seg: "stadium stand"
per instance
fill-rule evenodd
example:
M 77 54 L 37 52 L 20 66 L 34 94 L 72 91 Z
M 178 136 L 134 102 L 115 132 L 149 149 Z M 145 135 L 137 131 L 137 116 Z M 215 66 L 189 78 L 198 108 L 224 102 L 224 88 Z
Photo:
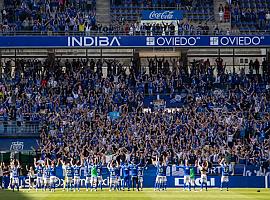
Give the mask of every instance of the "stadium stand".
M 161 35 L 167 29 L 168 25 L 160 23 L 161 24 L 140 23 L 140 19 L 141 11 L 145 9 L 155 10 L 160 8 L 169 10 L 174 9 L 182 10 L 184 16 L 184 20 L 179 21 L 179 23 L 170 28 L 172 34 L 186 35 L 205 34 L 209 32 L 209 22 L 212 27 L 214 19 L 213 0 L 203 1 L 181 1 L 181 4 L 177 1 L 133 1 L 111 1 L 111 19 L 109 24 L 106 15 L 100 19 L 106 19 L 107 23 L 96 23 L 96 1 L 90 0 L 81 2 L 63 1 L 56 0 L 54 1 L 4 1 L 2 16 L 1 32 L 4 34 L 46 34 L 50 35 L 71 34 L 80 35 L 101 34 L 121 34 L 132 35 L 136 33 L 142 35 L 146 34 L 147 30 L 151 30 L 152 34 L 156 34 L 156 30 L 160 29 Z M 100 0 L 100 7 L 104 6 Z M 215 30 L 216 35 L 220 32 Z
M 128 155 L 136 157 L 142 152 L 146 155 L 152 157 L 158 152 L 168 155 L 171 163 L 181 162 L 193 152 L 199 160 L 209 159 L 215 163 L 223 156 L 235 153 L 240 164 L 255 165 L 261 163 L 259 158 L 266 159 L 269 146 L 269 113 L 270 109 L 269 98 L 269 70 L 265 67 L 268 63 L 262 63 L 263 69 L 258 69 L 261 65 L 256 60 L 248 75 L 242 69 L 240 73 L 227 73 L 221 59 L 217 61 L 216 68 L 206 60 L 200 63 L 194 62 L 189 72 L 183 65 L 181 61 L 157 59 L 149 59 L 150 74 L 140 74 L 138 62 L 134 61 L 129 70 L 123 68 L 122 63 L 116 60 L 87 60 L 59 61 L 52 63 L 29 60 L 17 60 L 14 79 L 11 75 L 8 63 L 5 68 L 6 72 L 2 78 L 1 91 L 1 118 L 16 116 L 19 121 L 27 114 L 30 119 L 39 120 L 42 126 L 41 133 L 40 151 L 43 158 L 47 157 L 51 159 L 95 155 L 101 152 L 107 155 L 117 153 L 119 149 L 124 149 Z M 163 95 L 169 97 L 168 106 L 175 103 L 180 109 L 169 111 L 151 108 L 152 112 L 144 110 L 150 107 L 149 98 L 157 95 Z M 105 67 L 107 76 L 102 76 L 102 67 Z M 11 109 L 14 104 L 16 105 L 16 113 Z M 263 76 L 259 75 L 259 71 L 263 72 Z
M 181 10 L 184 17 L 178 24 L 174 24 L 174 27 L 168 27 L 174 32 L 173 35 L 189 35 L 212 34 L 217 35 L 235 33 L 239 31 L 246 34 L 254 34 L 260 32 L 269 32 L 270 28 L 270 3 L 264 0 L 256 1 L 250 0 L 228 1 L 219 1 L 218 10 L 215 7 L 217 3 L 212 0 L 203 1 L 193 0 L 177 1 L 179 0 L 167 1 L 137 1 L 127 0 L 123 1 L 111 0 L 110 5 L 110 21 L 107 14 L 97 14 L 102 17 L 97 24 L 96 15 L 96 0 L 70 1 L 61 0 L 47 1 L 43 0 L 33 1 L 8 1 L 4 0 L 1 18 L 1 32 L 4 34 L 47 34 L 51 35 L 68 34 L 82 35 L 97 34 L 120 34 L 131 35 L 138 34 L 142 35 L 146 34 L 147 30 L 151 30 L 154 36 L 157 29 L 159 34 L 164 33 L 168 25 L 160 23 L 155 24 L 147 23 L 141 23 L 141 12 L 144 10 Z M 107 4 L 100 1 L 100 12 L 107 12 Z M 224 28 L 224 24 L 217 25 L 220 23 L 229 23 L 231 28 Z
M 261 0 L 257 1 L 249 0 L 240 0 L 236 1 L 232 1 L 232 7 L 231 5 L 232 13 L 232 27 L 238 27 L 241 32 L 244 33 L 252 33 L 254 34 L 260 32 L 264 33 L 267 32 L 269 33 L 270 27 L 270 12 L 269 14 L 270 7 L 270 3 L 269 1 Z
M 22 32 L 42 33 L 43 34 L 46 32 L 52 33 L 63 32 L 79 32 L 83 31 L 88 25 L 92 27 L 96 25 L 95 14 L 95 9 L 96 1 L 94 0 L 77 1 L 55 0 L 50 1 L 44 0 L 31 1 L 26 0 L 12 1 L 4 0 L 4 7 L 2 11 L 2 25 L 1 30 L 3 33 Z
M 175 168 L 189 163 L 203 173 L 214 166 L 218 166 L 225 160 L 230 165 L 231 175 L 235 175 L 236 164 L 240 169 L 238 175 L 245 175 L 247 169 L 264 176 L 269 173 L 270 155 L 270 67 L 269 35 L 265 38 L 258 35 L 243 38 L 244 34 L 269 33 L 270 27 L 270 2 L 263 0 L 217 0 L 112 0 L 108 2 L 95 0 L 4 0 L 0 24 L 1 39 L 5 44 L 0 44 L 0 138 L 4 138 L 8 145 L 0 144 L 0 148 L 12 152 L 1 168 L 6 168 L 6 178 L 8 183 L 11 169 L 15 172 L 22 166 L 13 158 L 21 156 L 16 153 L 23 150 L 23 142 L 35 155 L 36 159 L 26 161 L 22 165 L 33 163 L 44 167 L 53 179 L 51 184 L 55 186 L 56 170 L 52 169 L 56 163 L 62 163 L 61 174 L 70 163 L 77 172 L 76 179 L 80 176 L 77 163 L 86 161 L 88 166 L 99 163 L 109 172 L 107 164 L 127 164 L 148 166 L 160 162 Z M 183 18 L 169 22 L 151 22 L 142 20 L 142 13 L 146 10 L 155 11 L 174 10 L 182 12 Z M 202 169 L 199 163 L 207 163 L 207 169 Z M 227 36 L 239 32 L 241 36 Z M 0 150 L 0 160 L 5 160 Z M 184 37 L 169 37 L 177 35 Z M 14 143 L 13 138 L 19 140 Z M 9 38 L 6 43 L 3 39 Z
M 140 15 L 141 11 L 147 9 L 154 10 L 161 9 L 174 9 L 176 8 L 182 10 L 186 19 L 190 21 L 206 21 L 213 20 L 213 0 L 201 1 L 183 0 L 185 1 L 174 0 L 166 1 L 168 0 L 159 1 L 155 0 L 151 1 L 134 1 L 130 0 L 122 1 L 117 1 L 112 0 L 111 5 L 111 16 L 113 21 L 124 21 L 133 22 L 140 21 Z

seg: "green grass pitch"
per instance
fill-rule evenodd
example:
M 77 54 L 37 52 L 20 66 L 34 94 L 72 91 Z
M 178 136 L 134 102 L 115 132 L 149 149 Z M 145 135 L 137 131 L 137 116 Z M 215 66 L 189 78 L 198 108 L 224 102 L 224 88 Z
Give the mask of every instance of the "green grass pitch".
M 270 189 L 261 189 L 259 193 L 256 189 L 230 189 L 230 191 L 221 191 L 216 188 L 210 188 L 209 191 L 196 192 L 192 191 L 182 191 L 182 189 L 169 189 L 166 191 L 158 191 L 154 192 L 153 189 L 145 189 L 144 191 L 136 192 L 131 191 L 109 192 L 108 189 L 104 189 L 104 191 L 92 192 L 87 192 L 83 189 L 79 192 L 64 192 L 58 189 L 55 193 L 49 192 L 36 192 L 33 190 L 29 192 L 26 190 L 22 190 L 18 192 L 6 191 L 0 191 L 0 200 L 77 200 L 82 199 L 101 200 L 105 199 L 112 200 L 130 200 L 128 199 L 137 200 L 176 200 L 183 200 L 187 199 L 190 200 L 194 199 L 199 200 L 247 200 L 270 200 Z

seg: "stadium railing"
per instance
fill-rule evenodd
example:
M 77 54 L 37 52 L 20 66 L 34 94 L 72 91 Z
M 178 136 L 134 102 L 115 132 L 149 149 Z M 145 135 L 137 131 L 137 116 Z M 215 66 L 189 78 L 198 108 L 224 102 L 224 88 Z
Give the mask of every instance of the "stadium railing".
M 128 32 L 103 32 L 93 31 L 89 32 L 83 31 L 71 31 L 67 32 L 63 31 L 56 32 L 48 31 L 44 32 L 38 31 L 39 32 L 29 31 L 10 31 L 6 32 L 0 31 L 0 36 L 156 36 L 161 36 L 156 34 L 152 33 L 148 35 L 144 32 L 137 33 L 131 34 Z M 219 32 L 213 31 L 209 31 L 208 34 L 202 33 L 204 32 L 200 30 L 196 30 L 198 31 L 194 33 L 182 34 L 178 34 L 178 30 L 177 32 L 176 30 L 174 34 L 169 33 L 168 36 L 179 36 L 186 35 L 184 36 L 193 35 L 227 35 L 229 34 L 223 31 Z M 245 35 L 270 35 L 270 30 L 265 30 L 267 31 L 258 31 L 238 32 L 233 32 L 228 35 L 231 35 L 238 36 Z M 163 34 L 162 36 L 167 36 Z
M 40 122 L 38 121 L 20 121 L 12 120 L 8 120 L 6 121 L 0 121 L 0 137 L 11 137 L 15 136 L 18 137 L 39 136 L 39 132 L 41 128 Z

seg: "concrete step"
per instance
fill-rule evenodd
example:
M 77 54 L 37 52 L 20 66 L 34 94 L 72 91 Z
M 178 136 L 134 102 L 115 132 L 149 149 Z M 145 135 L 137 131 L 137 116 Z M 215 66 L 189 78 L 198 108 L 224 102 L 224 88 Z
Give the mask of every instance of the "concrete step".
M 225 0 L 213 0 L 214 4 L 214 11 L 215 21 L 218 22 L 219 22 L 219 7 L 221 3 L 223 6 L 224 7 L 227 1 Z
M 98 23 L 103 23 L 101 24 L 106 25 L 110 24 L 111 20 L 110 13 L 110 0 L 98 0 L 96 3 L 96 19 Z
M 118 57 L 127 58 L 131 58 L 133 55 L 133 50 L 131 49 L 103 49 L 103 50 L 92 48 L 94 49 L 55 49 L 53 52 L 52 49 L 18 49 L 15 55 L 19 58 L 26 58 L 24 57 L 33 58 L 45 58 L 47 57 L 49 53 L 54 53 L 56 58 L 65 58 L 69 59 L 76 58 L 98 58 L 102 55 L 104 58 L 108 58 L 112 59 Z M 14 58 L 14 54 L 15 54 L 14 50 L 10 49 L 2 49 L 0 52 L 2 58 Z
M 4 1 L 2 0 L 0 0 L 0 10 L 2 11 L 4 7 Z M 0 14 L 0 22 L 2 22 L 2 14 Z

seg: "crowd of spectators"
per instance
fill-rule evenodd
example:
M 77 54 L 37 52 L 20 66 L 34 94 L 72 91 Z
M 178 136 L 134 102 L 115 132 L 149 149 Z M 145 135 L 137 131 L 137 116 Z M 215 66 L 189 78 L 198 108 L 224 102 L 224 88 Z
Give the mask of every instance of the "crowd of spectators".
M 96 0 L 75 0 L 71 1 L 61 0 L 36 0 L 32 1 L 28 0 L 9 1 L 5 0 L 2 12 L 2 22 L 0 25 L 0 29 L 3 34 L 23 34 L 31 32 L 33 34 L 63 35 L 74 34 L 84 35 L 97 34 L 125 34 L 130 35 L 136 32 L 140 31 L 142 35 L 146 34 L 148 32 L 163 34 L 170 32 L 170 35 L 197 34 L 206 33 L 207 31 L 201 30 L 200 25 L 192 23 L 193 19 L 187 17 L 177 25 L 176 22 L 174 25 L 162 24 L 139 23 L 140 19 L 129 20 L 124 17 L 118 16 L 125 13 L 122 9 L 116 12 L 112 11 L 112 14 L 116 16 L 117 20 L 112 19 L 109 25 L 102 24 L 96 22 Z M 125 1 L 116 1 L 118 0 L 110 2 L 114 9 L 119 9 L 119 5 L 126 7 L 126 5 L 137 5 L 140 10 L 136 10 L 135 15 L 140 14 L 143 9 L 157 7 L 168 7 L 175 8 L 179 4 L 185 11 L 194 10 L 191 12 L 196 12 L 195 8 L 203 8 L 207 5 L 213 5 L 212 0 L 206 1 L 191 0 L 181 1 L 133 1 L 129 0 Z M 209 19 L 209 15 L 206 20 L 200 19 L 202 25 Z
M 223 7 L 223 4 L 220 4 L 219 9 L 219 22 L 229 22 L 230 20 L 230 4 L 229 6 L 228 1 Z
M 216 24 L 215 25 L 211 25 L 209 26 L 207 22 L 194 24 L 190 21 L 186 20 L 182 20 L 175 23 L 177 24 L 171 23 L 135 23 L 130 25 L 126 23 L 124 35 L 125 34 L 134 35 L 149 35 L 147 36 L 154 35 L 230 35 L 232 30 L 224 29 Z
M 204 24 L 212 20 L 214 10 L 212 0 L 205 1 L 199 0 L 164 0 L 160 1 L 154 0 L 142 0 L 138 1 L 128 0 L 123 1 L 115 0 L 111 0 L 111 24 L 107 25 L 96 23 L 96 0 L 10 0 L 12 1 L 5 0 L 3 10 L 1 11 L 2 17 L 2 22 L 0 25 L 0 29 L 3 34 L 7 34 L 27 32 L 31 32 L 34 34 L 79 34 L 83 35 L 96 34 L 123 34 L 132 35 L 140 29 L 141 34 L 143 35 L 151 30 L 153 35 L 170 33 L 170 35 L 195 34 L 205 34 L 208 30 L 202 30 L 199 24 Z M 259 0 L 256 4 L 251 0 L 246 1 L 240 0 L 232 0 L 220 5 L 218 9 L 219 22 L 232 22 L 232 29 L 240 29 L 240 31 L 266 31 L 270 30 L 270 2 Z M 176 24 L 172 25 L 153 23 L 140 23 L 140 19 L 141 11 L 145 9 L 181 9 L 184 15 L 184 20 L 180 22 L 181 26 Z M 226 34 L 232 30 L 213 30 L 210 34 Z
M 150 58 L 149 63 L 149 74 L 144 71 L 138 59 L 132 59 L 126 68 L 121 61 L 113 60 L 48 60 L 44 61 L 32 60 L 16 60 L 16 67 L 12 71 L 10 63 L 5 65 L 5 71 L 1 79 L 1 114 L 17 118 L 25 114 L 39 119 L 43 126 L 40 132 L 40 142 L 38 150 L 43 158 L 47 157 L 52 160 L 56 159 L 77 158 L 92 155 L 101 156 L 108 161 L 115 156 L 124 160 L 129 160 L 134 157 L 142 157 L 151 163 L 151 158 L 157 155 L 165 155 L 169 157 L 170 163 L 180 163 L 186 158 L 195 158 L 199 160 L 208 160 L 215 164 L 224 155 L 230 162 L 236 162 L 249 165 L 259 165 L 269 159 L 270 98 L 269 93 L 269 71 L 265 71 L 263 77 L 259 74 L 254 73 L 246 74 L 243 69 L 238 73 L 234 70 L 229 73 L 221 58 L 217 59 L 215 64 L 208 61 L 193 61 L 189 69 L 185 64 L 184 59 L 174 59 Z M 160 110 L 144 111 L 144 98 L 148 95 L 156 95 L 161 93 L 169 95 L 173 98 L 176 94 L 181 96 L 182 106 L 175 110 Z M 269 64 L 265 60 L 262 65 Z
M 154 1 L 149 0 L 143 1 L 133 1 L 129 0 L 125 1 L 111 1 L 111 21 L 124 21 L 131 22 L 140 21 L 141 17 L 141 13 L 145 10 L 181 10 L 184 18 L 190 21 L 202 22 L 207 21 L 213 21 L 214 11 L 213 0 L 203 0 L 205 1 L 197 0 L 186 0 L 182 1 L 176 0 L 172 0 L 166 1 L 168 0 L 158 1 L 154 0 Z
M 270 29 L 270 2 L 268 1 L 264 1 L 260 0 L 255 2 L 254 1 L 250 1 L 234 0 L 231 5 L 232 21 L 232 26 L 235 26 L 239 28 L 243 31 L 269 31 Z
M 48 32 L 59 32 L 80 31 L 85 29 L 85 27 L 90 26 L 92 27 L 96 25 L 95 13 L 96 11 L 95 7 L 96 1 L 94 0 L 68 0 L 70 1 L 62 0 L 6 0 L 4 2 L 4 8 L 2 11 L 2 24 L 1 29 L 3 33 L 10 32 L 21 32 L 19 31 L 39 32 L 43 33 Z
M 210 27 L 209 27 L 206 22 L 205 24 L 201 24 L 201 23 L 196 25 L 187 20 L 182 20 L 184 21 L 178 21 L 177 24 L 171 23 L 142 23 L 135 23 L 130 26 L 127 25 L 128 34 L 131 35 L 182 35 L 208 35 L 212 30 L 210 32 Z M 214 33 L 219 34 L 220 29 L 219 31 Z
M 139 35 L 143 36 L 164 35 L 169 35 L 173 36 L 182 35 L 228 35 L 232 34 L 232 31 L 228 29 L 224 29 L 216 24 L 209 26 L 207 22 L 201 23 L 193 23 L 187 20 L 182 20 L 175 23 L 169 23 L 165 22 L 159 23 L 141 23 L 137 22 L 133 23 L 125 22 L 115 22 L 108 25 L 105 25 L 98 23 L 93 24 L 86 22 L 83 23 L 78 26 L 75 26 L 71 29 L 66 27 L 64 30 L 53 27 L 49 25 L 49 28 L 44 29 L 40 30 L 39 28 L 35 29 L 31 34 L 44 35 L 77 35 L 81 36 L 102 35 Z M 0 25 L 0 29 L 3 35 L 12 35 L 16 34 L 19 35 L 30 34 L 26 32 L 14 32 L 10 29 Z

